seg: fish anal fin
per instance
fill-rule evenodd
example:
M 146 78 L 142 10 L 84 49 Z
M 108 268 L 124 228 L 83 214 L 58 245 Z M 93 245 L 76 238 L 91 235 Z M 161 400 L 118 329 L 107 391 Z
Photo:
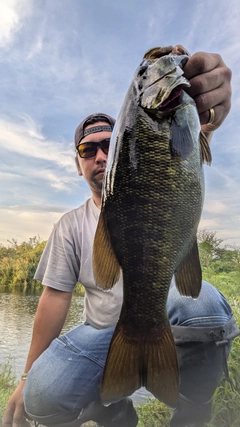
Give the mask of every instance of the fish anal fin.
M 99 287 L 104 289 L 108 289 L 112 288 L 119 279 L 120 275 L 120 266 L 117 259 L 112 247 L 109 234 L 105 224 L 103 213 L 102 211 L 100 214 L 98 223 L 94 239 L 93 248 L 93 269 L 94 275 L 96 282 Z
M 177 288 L 182 296 L 189 296 L 193 298 L 197 298 L 200 292 L 202 283 L 202 271 L 199 256 L 197 241 L 196 239 L 191 249 L 180 265 L 175 273 L 175 279 Z
M 124 331 L 121 327 L 117 328 L 113 336 L 108 355 L 104 371 L 101 393 L 101 398 L 104 404 L 116 401 L 130 395 L 142 386 L 145 386 L 157 398 L 169 406 L 176 407 L 177 403 L 179 388 L 179 375 L 175 345 L 169 324 L 165 329 L 160 329 L 156 335 L 144 338 L 130 337 L 125 335 Z
M 203 162 L 209 165 L 211 164 L 212 158 L 210 147 L 209 143 L 206 137 L 203 132 L 200 132 L 200 141 L 201 151 Z

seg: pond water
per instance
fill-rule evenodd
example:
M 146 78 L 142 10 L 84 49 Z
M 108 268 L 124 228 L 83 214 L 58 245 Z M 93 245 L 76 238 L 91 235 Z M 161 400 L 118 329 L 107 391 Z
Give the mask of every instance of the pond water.
M 0 364 L 6 362 L 10 356 L 13 371 L 19 379 L 24 370 L 26 359 L 30 344 L 34 317 L 41 293 L 36 291 L 35 293 L 26 294 L 16 291 L 10 292 L 4 292 L 0 290 Z M 74 294 L 72 300 L 71 308 L 62 331 L 65 332 L 77 325 L 83 321 L 83 297 Z M 134 394 L 133 399 L 136 403 L 140 403 L 149 396 L 152 396 L 145 389 L 141 389 Z
M 10 356 L 14 371 L 17 376 L 23 372 L 31 338 L 33 323 L 35 313 L 41 293 L 39 292 L 29 294 L 25 294 L 18 292 L 9 293 L 5 292 L 0 292 L 0 363 L 4 362 Z M 83 297 L 74 295 L 70 312 L 64 326 L 64 332 L 79 324 L 82 320 L 83 304 Z

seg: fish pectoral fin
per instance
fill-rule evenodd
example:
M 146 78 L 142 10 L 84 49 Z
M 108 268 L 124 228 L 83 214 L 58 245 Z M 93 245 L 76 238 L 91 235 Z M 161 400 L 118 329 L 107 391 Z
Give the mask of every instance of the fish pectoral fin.
M 208 140 L 207 139 L 203 132 L 200 132 L 200 142 L 202 158 L 203 162 L 204 162 L 209 165 L 211 164 L 212 158 L 211 152 Z
M 94 239 L 93 248 L 93 270 L 95 279 L 98 286 L 104 289 L 108 289 L 112 288 L 119 279 L 120 275 L 120 266 L 117 259 L 112 247 L 109 234 L 105 224 L 105 223 L 102 211 L 100 214 L 98 223 Z
M 202 283 L 202 271 L 200 262 L 198 249 L 197 240 L 195 240 L 191 250 L 184 259 L 180 265 L 175 273 L 175 277 L 176 285 L 181 295 L 185 296 L 189 296 L 193 298 L 197 298 L 200 292 Z
M 125 334 L 121 327 L 117 327 L 112 339 L 104 371 L 101 393 L 101 398 L 104 404 L 116 401 L 130 395 L 142 386 L 145 386 L 155 397 L 171 407 L 176 407 L 178 398 L 179 386 L 179 376 L 177 359 L 175 345 L 169 324 L 166 329 L 159 331 L 159 337 L 145 338 L 130 337 Z
M 170 128 L 170 150 L 172 157 L 178 157 L 182 159 L 183 160 L 187 159 L 190 155 L 192 151 L 193 147 L 193 141 L 189 125 L 187 120 L 185 124 L 178 125 L 176 117 L 173 117 Z

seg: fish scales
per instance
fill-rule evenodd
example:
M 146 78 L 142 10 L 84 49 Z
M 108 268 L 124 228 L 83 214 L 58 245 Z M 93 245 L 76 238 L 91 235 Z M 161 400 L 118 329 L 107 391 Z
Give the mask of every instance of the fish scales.
M 200 132 L 200 125 L 194 101 L 181 89 L 189 83 L 182 76 L 182 68 L 189 56 L 180 47 L 174 55 L 174 49 L 165 55 L 153 60 L 145 59 L 136 72 L 117 120 L 111 141 L 109 157 L 104 180 L 101 212 L 93 248 L 93 263 L 96 280 L 99 286 L 106 289 L 111 288 L 117 280 L 121 269 L 123 274 L 124 292 L 123 303 L 119 319 L 111 342 L 104 372 L 101 394 L 104 403 L 116 401 L 130 394 L 143 385 L 159 399 L 170 406 L 175 407 L 177 402 L 179 383 L 177 357 L 166 308 L 167 298 L 172 277 L 174 273 L 179 291 L 184 295 L 197 297 L 201 287 L 201 269 L 198 256 L 196 238 L 197 229 L 201 214 L 204 194 L 203 185 L 203 153 L 207 153 L 206 161 L 210 160 L 210 152 L 206 141 Z M 171 81 L 171 91 L 167 80 L 163 82 L 164 77 L 170 75 Z M 167 108 L 161 107 L 170 98 Z

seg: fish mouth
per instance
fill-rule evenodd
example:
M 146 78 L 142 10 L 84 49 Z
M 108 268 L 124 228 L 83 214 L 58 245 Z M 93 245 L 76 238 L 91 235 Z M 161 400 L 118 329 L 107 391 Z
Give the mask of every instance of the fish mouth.
M 158 109 L 161 111 L 167 111 L 172 110 L 179 106 L 181 103 L 181 97 L 183 89 L 186 86 L 184 85 L 179 85 L 172 90 L 168 98 L 162 102 Z

